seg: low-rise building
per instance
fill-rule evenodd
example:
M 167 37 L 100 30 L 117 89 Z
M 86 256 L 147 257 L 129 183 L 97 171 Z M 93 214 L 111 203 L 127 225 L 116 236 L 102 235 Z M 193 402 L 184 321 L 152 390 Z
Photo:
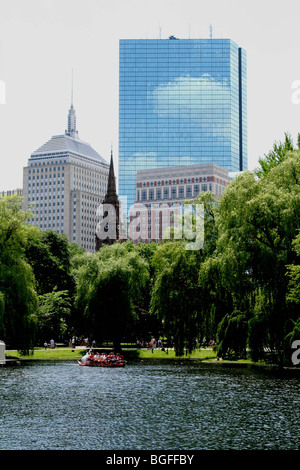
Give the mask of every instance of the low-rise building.
M 231 180 L 227 169 L 212 163 L 210 164 L 205 164 L 171 167 L 137 171 L 136 192 L 136 198 L 135 203 L 130 209 L 130 227 L 129 231 L 131 240 L 149 243 L 153 241 L 157 242 L 161 241 L 170 228 L 174 227 L 176 217 L 180 215 L 182 203 L 187 200 L 193 200 L 203 192 L 211 191 L 218 199 Z

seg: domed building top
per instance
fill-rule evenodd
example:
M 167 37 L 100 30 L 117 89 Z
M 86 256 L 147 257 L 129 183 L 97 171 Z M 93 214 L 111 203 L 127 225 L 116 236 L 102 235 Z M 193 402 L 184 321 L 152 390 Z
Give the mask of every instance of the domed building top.
M 71 104 L 68 115 L 68 128 L 65 132 L 65 134 L 59 135 L 55 135 L 48 141 L 31 154 L 31 159 L 39 159 L 39 157 L 56 156 L 74 155 L 87 158 L 97 162 L 108 168 L 109 166 L 108 162 L 97 152 L 92 148 L 90 144 L 80 139 L 76 127 L 76 112 L 73 105 L 73 85 L 72 88 L 72 93 Z
M 63 135 L 57 135 L 52 137 L 49 141 L 44 144 L 31 154 L 31 158 L 45 157 L 48 153 L 50 156 L 55 154 L 58 155 L 72 154 L 76 156 L 77 155 L 91 159 L 101 163 L 107 167 L 109 166 L 107 161 L 91 147 L 91 145 L 83 141 L 77 137 L 73 137 L 67 134 Z

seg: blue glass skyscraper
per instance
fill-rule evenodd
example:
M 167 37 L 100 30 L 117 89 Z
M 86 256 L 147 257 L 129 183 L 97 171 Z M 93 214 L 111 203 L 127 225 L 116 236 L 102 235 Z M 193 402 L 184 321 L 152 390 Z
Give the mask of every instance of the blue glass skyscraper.
M 224 167 L 233 172 L 247 170 L 247 87 L 246 52 L 231 40 L 226 39 L 171 39 L 120 40 L 119 63 L 119 196 L 126 196 L 129 208 L 135 201 L 136 170 L 206 163 L 214 163 Z

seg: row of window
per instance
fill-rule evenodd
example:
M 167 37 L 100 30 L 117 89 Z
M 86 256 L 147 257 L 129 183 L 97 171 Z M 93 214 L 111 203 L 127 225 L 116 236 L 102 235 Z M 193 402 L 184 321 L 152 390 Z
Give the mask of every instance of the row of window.
M 204 182 L 209 181 L 207 182 L 216 180 L 216 182 L 222 184 L 226 184 L 225 180 L 210 176 L 202 176 L 204 177 L 200 177 L 190 178 L 191 177 L 185 178 L 175 179 L 169 180 L 145 182 L 141 183 L 137 183 L 137 187 L 144 187 L 166 185 L 172 185 L 188 183 L 192 183 L 195 181 L 196 183 L 204 181 Z
M 219 51 L 210 51 L 193 54 L 176 53 L 172 53 L 169 51 L 165 51 L 157 50 L 156 52 L 138 53 L 127 52 L 120 55 L 119 63 L 121 71 L 126 65 L 129 69 L 131 64 L 143 64 L 149 67 L 154 66 L 164 69 L 170 67 L 170 69 L 179 68 L 183 71 L 185 66 L 188 67 L 192 66 L 194 70 L 200 69 L 205 65 L 211 66 L 214 65 L 228 66 L 233 63 L 238 63 L 238 57 L 235 55 L 230 57 L 230 52 L 225 51 L 218 54 Z
M 60 199 L 60 196 L 63 200 L 64 197 L 64 194 L 59 195 L 61 194 L 58 193 L 57 195 L 54 193 L 51 194 L 53 195 L 48 195 L 40 196 L 39 193 L 37 193 L 32 195 L 32 199 L 31 196 L 31 194 L 29 194 L 28 199 L 29 204 L 31 202 L 47 200 L 56 199 Z
M 40 222 L 48 220 L 60 220 L 63 224 L 64 219 L 64 215 L 60 215 L 54 216 L 56 215 L 50 216 L 40 215 L 40 218 L 37 213 L 37 216 L 35 218 L 31 218 L 31 221 L 34 222 L 34 221 L 38 222 L 40 219 Z
M 34 169 L 36 168 L 30 169 L 29 168 L 28 173 L 31 174 L 40 173 L 44 173 L 42 172 L 48 173 L 48 169 L 49 171 L 49 173 L 53 171 L 54 173 L 57 169 L 57 171 L 60 171 L 60 167 L 48 167 L 50 168 L 44 167 L 46 168 L 40 168 Z M 61 169 L 64 170 L 64 166 L 62 166 Z M 32 164 L 31 165 L 32 167 Z
M 70 163 L 74 164 L 74 168 L 75 172 L 98 178 L 98 174 L 100 171 L 100 178 L 107 178 L 108 174 L 108 169 L 103 167 L 103 165 L 100 166 L 100 161 L 98 166 L 96 162 L 86 163 L 82 161 L 85 157 L 79 155 L 80 160 L 75 157 L 72 158 L 67 155 L 69 164 Z M 53 154 L 48 157 L 44 156 L 40 157 L 42 161 L 34 162 L 32 157 L 28 164 L 29 167 L 42 167 L 40 168 L 29 168 L 28 173 L 51 172 L 59 171 L 60 169 L 64 170 L 66 168 L 64 166 L 60 167 L 52 166 L 53 165 L 59 165 L 67 163 L 67 160 L 53 160 Z
M 35 181 L 31 182 L 33 183 L 29 182 L 28 185 L 29 190 L 32 186 L 33 189 L 40 186 L 42 190 L 44 186 L 46 191 L 48 186 L 48 181 L 43 182 L 45 181 L 38 182 L 40 181 L 34 182 Z M 62 190 L 63 188 L 64 190 L 64 181 L 55 181 L 55 179 L 52 183 L 52 181 L 49 181 L 49 189 L 50 191 L 52 187 L 60 186 Z M 56 184 L 57 182 L 57 186 Z
M 53 172 L 53 174 L 49 173 L 50 174 L 42 174 L 38 175 L 37 173 L 36 177 L 34 174 L 32 177 L 30 175 L 28 178 L 29 181 L 39 180 L 39 179 L 47 181 L 49 176 L 49 180 L 52 179 L 52 175 L 54 179 L 62 177 L 63 180 L 64 176 L 64 173 L 61 173 L 63 174 Z
M 86 177 L 86 175 L 89 179 L 93 178 L 97 179 L 101 179 L 107 181 L 108 174 L 106 172 L 104 173 L 100 173 L 94 170 L 95 171 L 92 171 L 77 167 L 74 167 L 74 178 L 77 177 L 77 178 Z
M 176 186 L 169 188 L 170 187 L 159 188 L 153 189 L 155 188 L 136 190 L 136 201 L 139 202 L 141 201 L 144 202 L 148 200 L 150 201 L 166 199 L 180 199 L 196 197 L 199 195 L 200 191 L 213 191 L 213 184 L 209 183 L 210 184 L 199 184 L 184 186 Z M 214 185 L 215 186 L 219 185 Z
M 42 207 L 48 208 L 46 207 L 57 206 L 55 205 L 59 206 L 61 206 L 59 205 L 64 206 L 64 201 L 56 201 L 58 202 L 54 201 L 56 202 L 49 202 L 49 203 L 48 205 L 46 201 L 43 205 L 43 203 L 42 201 L 39 205 L 39 203 L 36 203 L 35 207 L 37 208 L 39 207 L 44 208 Z

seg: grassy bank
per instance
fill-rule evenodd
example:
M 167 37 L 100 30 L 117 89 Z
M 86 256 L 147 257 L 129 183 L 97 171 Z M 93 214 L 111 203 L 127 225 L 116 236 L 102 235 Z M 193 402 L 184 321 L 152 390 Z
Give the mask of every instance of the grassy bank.
M 78 349 L 73 350 L 69 348 L 44 349 L 40 349 L 36 348 L 33 353 L 25 356 L 20 354 L 15 350 L 6 350 L 6 357 L 11 359 L 28 360 L 77 360 L 82 357 L 83 351 Z
M 154 349 L 153 352 L 149 349 L 143 349 L 129 348 L 123 347 L 123 355 L 128 362 L 136 360 L 166 360 L 195 361 L 218 364 L 228 364 L 244 366 L 253 365 L 271 367 L 277 365 L 262 361 L 255 363 L 249 359 L 228 359 L 217 361 L 216 353 L 210 348 L 199 349 L 190 354 L 176 357 L 173 349 L 167 349 L 163 351 L 160 349 Z M 77 361 L 85 354 L 86 348 L 77 348 L 74 350 L 65 346 L 60 346 L 54 349 L 35 348 L 32 354 L 25 356 L 21 355 L 15 350 L 6 350 L 6 359 L 16 359 L 20 361 Z M 107 348 L 110 352 L 112 349 Z
M 205 349 L 197 350 L 190 354 L 181 356 L 175 356 L 175 351 L 172 349 L 170 349 L 163 351 L 160 349 L 154 349 L 153 352 L 148 349 L 139 349 L 137 350 L 130 350 L 124 351 L 124 355 L 128 358 L 153 359 L 192 359 L 207 360 L 211 360 L 216 359 L 216 353 L 210 349 Z
M 6 351 L 7 358 L 10 358 L 24 360 L 75 360 L 80 359 L 85 352 L 85 349 L 74 348 L 75 350 L 65 347 L 58 347 L 54 349 L 49 349 L 35 348 L 32 354 L 24 356 L 19 354 L 17 350 L 10 350 Z M 148 349 L 128 349 L 124 348 L 123 351 L 124 356 L 128 359 L 139 359 L 137 358 L 146 359 L 180 359 L 175 354 L 174 350 L 171 349 L 163 351 L 160 349 L 154 349 L 153 352 Z M 216 359 L 216 354 L 210 349 L 195 350 L 192 354 L 182 356 L 181 358 L 208 360 Z
M 135 349 L 131 348 L 129 349 L 123 348 L 123 354 L 127 360 L 142 359 L 171 359 L 212 361 L 216 361 L 216 353 L 209 348 L 197 350 L 190 354 L 179 357 L 175 355 L 174 349 L 170 349 L 163 351 L 160 349 L 154 349 L 153 352 L 149 349 Z M 6 351 L 6 356 L 7 358 L 23 360 L 79 360 L 85 352 L 85 349 L 74 348 L 75 350 L 65 347 L 58 347 L 54 349 L 35 348 L 32 354 L 25 356 L 21 355 L 15 350 L 10 350 Z

